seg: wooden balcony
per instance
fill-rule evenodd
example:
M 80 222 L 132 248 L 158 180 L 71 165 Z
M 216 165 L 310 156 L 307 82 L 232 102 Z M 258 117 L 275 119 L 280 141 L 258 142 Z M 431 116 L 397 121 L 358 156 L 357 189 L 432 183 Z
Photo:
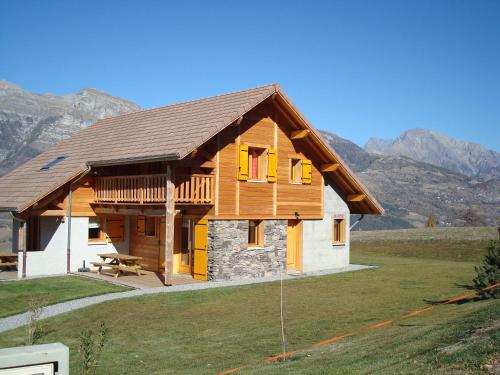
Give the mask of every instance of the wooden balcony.
M 153 174 L 153 175 L 120 176 L 106 177 L 96 177 L 94 181 L 94 203 L 100 203 L 123 204 L 154 204 L 165 203 L 166 191 L 166 175 Z M 197 205 L 214 205 L 214 180 L 213 175 L 197 174 L 190 175 L 175 175 L 175 190 L 174 199 L 176 204 Z

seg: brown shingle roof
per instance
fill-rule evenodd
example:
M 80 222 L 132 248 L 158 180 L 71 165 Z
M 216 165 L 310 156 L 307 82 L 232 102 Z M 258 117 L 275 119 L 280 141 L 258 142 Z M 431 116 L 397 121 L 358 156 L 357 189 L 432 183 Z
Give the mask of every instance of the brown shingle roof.
M 84 171 L 88 163 L 103 161 L 111 162 L 121 160 L 183 158 L 247 112 L 276 92 L 286 97 L 277 84 L 273 84 L 239 92 L 221 95 L 113 117 L 101 120 L 34 158 L 0 179 L 0 208 L 21 212 L 48 194 L 74 178 Z M 58 156 L 67 156 L 64 160 L 48 170 L 40 172 L 40 168 Z

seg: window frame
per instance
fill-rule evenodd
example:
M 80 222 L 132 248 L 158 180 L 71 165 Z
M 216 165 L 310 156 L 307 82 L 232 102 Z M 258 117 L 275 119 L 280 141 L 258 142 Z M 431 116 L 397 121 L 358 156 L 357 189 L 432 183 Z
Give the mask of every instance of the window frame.
M 346 244 L 346 221 L 345 217 L 334 217 L 332 221 L 332 245 L 337 246 L 342 246 Z
M 267 171 L 268 165 L 267 156 L 269 147 L 256 145 L 248 145 L 248 177 L 247 182 L 267 182 Z M 260 152 L 257 158 L 257 164 L 258 172 L 257 170 L 258 177 L 253 176 L 253 158 L 252 151 L 254 150 L 259 150 Z
M 291 156 L 290 158 L 289 156 L 289 183 L 295 185 L 301 185 L 303 184 L 302 179 L 302 165 L 303 159 L 304 158 Z M 294 166 L 293 162 L 295 161 L 299 162 Z M 296 175 L 295 177 L 294 173 L 298 173 L 297 177 Z M 297 170 L 294 169 L 299 169 Z
M 42 251 L 41 246 L 41 216 L 30 216 L 28 220 L 28 242 L 26 248 L 26 252 L 33 252 Z M 24 242 L 24 238 L 22 241 Z
M 97 243 L 101 243 L 105 242 L 104 220 L 104 218 L 99 216 L 98 216 L 93 216 L 89 217 L 89 222 L 87 230 L 87 239 L 88 243 L 93 243 L 91 244 Z M 97 220 L 98 222 L 99 228 L 98 226 L 99 232 L 99 236 L 96 238 L 91 238 L 90 235 L 90 229 L 91 220 Z
M 248 249 L 259 248 L 263 248 L 264 246 L 264 220 L 249 220 L 248 223 L 248 236 L 247 241 Z M 254 227 L 255 233 L 255 240 L 254 242 L 250 242 L 250 238 L 251 224 L 252 222 L 256 224 L 252 227 Z
M 144 223 L 144 236 L 147 237 L 152 238 L 156 238 L 158 230 L 157 229 L 157 222 L 156 217 L 152 216 L 145 216 Z M 151 227 L 155 229 L 154 230 L 153 234 L 148 234 L 151 233 L 147 230 L 152 228 L 148 226 L 148 222 L 151 222 L 149 221 L 153 221 L 153 226 Z

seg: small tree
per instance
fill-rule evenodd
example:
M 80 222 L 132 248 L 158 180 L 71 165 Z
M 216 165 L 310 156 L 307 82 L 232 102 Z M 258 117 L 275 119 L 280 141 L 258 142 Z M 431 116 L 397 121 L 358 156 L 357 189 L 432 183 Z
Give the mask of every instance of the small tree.
M 42 337 L 43 333 L 43 328 L 39 320 L 42 312 L 42 305 L 40 300 L 32 296 L 29 300 L 28 305 L 25 344 L 28 345 L 32 345 L 36 344 L 38 340 Z
M 437 219 L 434 210 L 432 210 L 425 224 L 425 227 L 436 227 L 437 223 Z
M 491 241 L 488 247 L 488 253 L 481 262 L 479 266 L 475 268 L 477 275 L 473 280 L 475 289 L 480 290 L 492 285 L 500 283 L 500 239 L 495 241 Z M 500 287 L 496 287 L 480 293 L 481 296 L 488 298 L 498 298 L 500 295 Z
M 108 329 L 106 326 L 104 321 L 100 321 L 98 328 L 99 330 L 96 337 L 94 337 L 94 333 L 92 329 L 81 330 L 79 340 L 80 340 L 79 351 L 82 362 L 82 369 L 81 374 L 84 375 L 95 374 L 97 368 L 99 364 L 99 360 L 106 342 L 107 342 Z
M 485 225 L 484 221 L 480 216 L 474 209 L 470 208 L 464 213 L 463 218 L 465 227 L 476 227 L 483 226 Z

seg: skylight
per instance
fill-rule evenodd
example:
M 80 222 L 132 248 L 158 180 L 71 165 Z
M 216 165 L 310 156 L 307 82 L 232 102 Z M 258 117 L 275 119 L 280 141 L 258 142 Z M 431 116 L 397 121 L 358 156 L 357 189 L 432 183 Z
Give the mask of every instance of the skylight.
M 54 166 L 59 163 L 67 157 L 65 156 L 58 156 L 58 157 L 54 159 L 39 169 L 42 171 L 47 170 L 48 170 Z

